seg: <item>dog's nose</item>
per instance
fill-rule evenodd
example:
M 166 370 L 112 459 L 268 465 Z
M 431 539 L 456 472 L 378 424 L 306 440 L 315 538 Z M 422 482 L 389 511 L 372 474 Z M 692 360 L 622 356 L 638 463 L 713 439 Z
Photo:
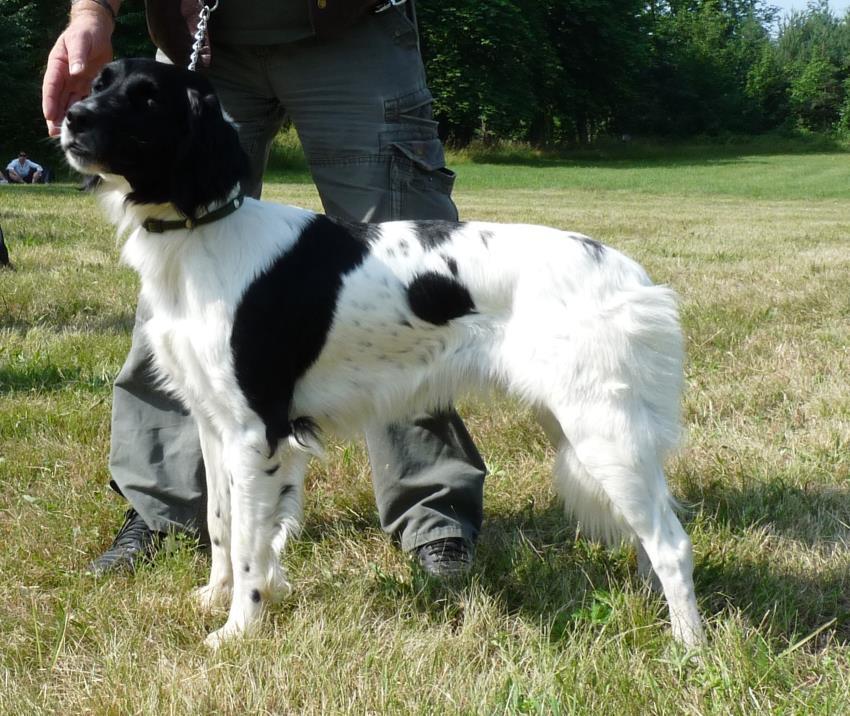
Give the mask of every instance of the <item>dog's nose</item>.
M 79 132 L 85 130 L 90 122 L 92 112 L 81 102 L 77 102 L 69 108 L 66 114 L 66 121 L 70 130 L 74 132 Z

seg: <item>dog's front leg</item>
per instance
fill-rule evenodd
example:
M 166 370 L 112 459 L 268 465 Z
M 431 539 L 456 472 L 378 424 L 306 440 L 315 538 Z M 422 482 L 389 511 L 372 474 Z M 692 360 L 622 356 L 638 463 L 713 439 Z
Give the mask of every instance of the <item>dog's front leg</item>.
M 230 476 L 223 451 L 222 438 L 216 429 L 202 420 L 198 420 L 198 427 L 205 468 L 207 491 L 207 524 L 211 542 L 211 570 L 208 584 L 195 590 L 192 597 L 203 611 L 209 611 L 229 604 L 233 583 L 233 572 L 231 560 L 231 497 Z
M 247 631 L 259 621 L 267 605 L 288 595 L 291 590 L 280 562 L 280 554 L 289 536 L 296 534 L 300 526 L 303 496 L 303 478 L 308 456 L 283 444 L 270 459 L 256 445 L 246 441 L 234 456 L 233 481 L 231 488 L 232 521 L 231 562 L 233 566 L 233 590 L 231 608 L 226 624 L 207 638 L 208 645 L 216 647 L 224 641 Z

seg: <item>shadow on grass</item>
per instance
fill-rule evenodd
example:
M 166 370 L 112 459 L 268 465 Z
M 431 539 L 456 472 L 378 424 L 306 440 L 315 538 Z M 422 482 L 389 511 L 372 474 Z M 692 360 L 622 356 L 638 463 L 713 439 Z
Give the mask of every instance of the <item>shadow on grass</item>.
M 772 485 L 741 491 L 715 484 L 686 496 L 687 501 L 703 505 L 699 517 L 713 534 L 700 548 L 695 569 L 696 594 L 706 619 L 731 614 L 742 618 L 780 651 L 833 620 L 831 627 L 803 647 L 815 654 L 829 637 L 850 643 L 850 574 L 837 568 L 813 570 L 810 576 L 800 569 L 789 571 L 774 556 L 776 546 L 760 548 L 751 537 L 759 527 L 803 542 L 813 554 L 837 548 L 836 536 L 850 504 L 848 489 L 804 489 Z M 575 631 L 616 618 L 628 620 L 626 595 L 645 588 L 636 573 L 634 553 L 628 548 L 609 550 L 577 536 L 575 526 L 564 517 L 561 507 L 553 501 L 545 505 L 522 504 L 498 514 L 486 514 L 471 577 L 448 587 L 427 577 L 410 559 L 410 578 L 383 573 L 377 565 L 374 572 L 355 575 L 374 596 L 370 607 L 394 616 L 403 602 L 435 624 L 463 625 L 463 590 L 472 581 L 507 614 L 516 615 L 529 624 L 544 625 L 553 641 L 569 640 Z M 332 512 L 323 507 L 309 511 L 302 536 L 292 545 L 294 561 L 309 560 L 315 546 L 366 533 L 378 540 L 381 532 L 369 484 L 353 485 L 343 505 L 337 496 Z M 646 592 L 646 610 L 666 618 L 666 603 Z M 345 590 L 350 587 L 347 578 L 315 588 Z
M 684 504 L 700 504 L 707 523 L 724 528 L 732 533 L 739 534 L 761 528 L 794 540 L 812 548 L 848 541 L 850 535 L 850 487 L 814 485 L 803 488 L 778 482 L 757 485 L 745 490 L 733 488 L 715 481 L 683 495 Z
M 610 550 L 580 538 L 557 504 L 544 508 L 532 507 L 509 514 L 486 516 L 471 577 L 508 613 L 520 615 L 529 622 L 552 625 L 552 638 L 565 638 L 582 623 L 606 620 L 623 589 L 641 589 L 644 585 L 636 573 L 634 556 L 629 548 Z M 806 647 L 815 650 L 831 635 L 843 642 L 850 641 L 850 574 L 837 570 L 808 577 L 786 572 L 766 551 L 756 557 L 732 543 L 699 556 L 695 569 L 696 593 L 706 619 L 731 612 L 742 615 L 754 628 L 769 623 L 768 639 L 776 639 L 780 649 L 834 620 L 832 627 Z M 809 545 L 826 549 L 835 544 L 826 528 L 821 536 L 812 536 L 810 524 L 800 525 L 790 516 L 793 509 L 799 515 L 820 514 L 827 508 L 839 515 L 850 502 L 850 494 L 843 490 L 817 495 L 808 492 L 768 488 L 735 495 L 731 492 L 709 492 L 702 500 L 708 512 L 716 503 L 718 524 L 742 531 L 755 525 L 767 526 L 768 520 L 751 518 L 747 505 L 781 506 L 776 523 L 769 523 L 779 532 L 807 540 Z M 430 579 L 412 562 L 413 578 L 409 581 L 378 573 L 371 588 L 394 610 L 398 598 L 409 599 L 434 621 L 462 619 L 462 608 L 452 588 Z M 339 520 L 324 520 L 315 514 L 302 537 L 310 543 L 338 536 L 340 531 L 380 531 L 370 494 L 362 493 L 351 511 Z M 666 616 L 666 603 L 660 599 L 648 608 L 658 608 Z
M 39 366 L 27 366 L 18 370 L 12 366 L 6 366 L 0 367 L 0 396 L 18 393 L 54 393 L 68 390 L 70 386 L 82 387 L 94 391 L 100 391 L 112 385 L 113 379 L 92 375 L 88 372 L 75 367 L 62 367 L 51 365 L 41 365 Z
M 534 167 L 554 167 L 561 166 L 590 167 L 604 165 L 609 168 L 629 169 L 651 167 L 717 166 L 737 163 L 743 157 L 786 155 L 800 155 L 820 153 L 848 153 L 847 142 L 831 136 L 794 137 L 769 136 L 765 137 L 746 137 L 684 142 L 679 141 L 643 140 L 624 142 L 613 139 L 602 140 L 591 146 L 548 150 L 522 145 L 507 144 L 491 146 L 476 144 L 454 151 L 453 157 L 475 163 L 512 165 Z
M 66 305 L 53 311 L 49 316 L 41 316 L 37 322 L 10 315 L 0 318 L 0 329 L 24 335 L 36 325 L 42 330 L 47 329 L 57 336 L 65 334 L 72 330 L 90 331 L 94 334 L 107 334 L 112 335 L 131 334 L 136 320 L 133 313 L 124 313 L 105 316 L 100 312 L 90 311 L 88 303 L 83 303 L 84 311 L 73 305 Z

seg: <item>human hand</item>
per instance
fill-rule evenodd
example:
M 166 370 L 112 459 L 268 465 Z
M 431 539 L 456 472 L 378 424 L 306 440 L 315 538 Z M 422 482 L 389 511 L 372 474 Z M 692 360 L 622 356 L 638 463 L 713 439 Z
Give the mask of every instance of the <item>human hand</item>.
M 115 23 L 106 10 L 93 3 L 75 4 L 72 9 L 69 25 L 56 41 L 49 55 L 42 86 L 42 108 L 50 137 L 58 135 L 67 110 L 72 104 L 88 95 L 94 78 L 103 66 L 112 59 L 111 36 Z

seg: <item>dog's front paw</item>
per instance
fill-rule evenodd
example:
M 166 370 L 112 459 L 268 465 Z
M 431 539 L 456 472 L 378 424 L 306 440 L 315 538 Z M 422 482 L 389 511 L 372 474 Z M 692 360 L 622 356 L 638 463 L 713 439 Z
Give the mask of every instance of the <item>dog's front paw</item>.
M 207 648 L 213 651 L 217 651 L 225 644 L 233 640 L 244 633 L 237 628 L 226 623 L 224 626 L 210 633 L 206 638 L 204 643 Z
M 234 642 L 251 634 L 256 635 L 259 631 L 261 622 L 259 620 L 250 622 L 244 625 L 237 621 L 228 619 L 224 626 L 210 633 L 206 638 L 204 642 L 205 646 L 213 651 L 217 650 L 228 643 Z
M 228 584 L 215 583 L 217 584 L 209 584 L 199 587 L 192 591 L 191 598 L 196 607 L 203 612 L 208 613 L 227 607 L 230 602 L 232 594 L 232 586 Z

